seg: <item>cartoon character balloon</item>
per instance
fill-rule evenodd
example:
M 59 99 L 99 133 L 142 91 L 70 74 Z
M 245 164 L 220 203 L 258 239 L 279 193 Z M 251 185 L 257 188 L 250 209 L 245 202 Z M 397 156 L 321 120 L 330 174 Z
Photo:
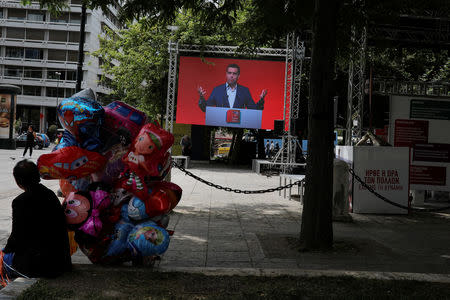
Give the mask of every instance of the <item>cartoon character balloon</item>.
M 158 226 L 152 221 L 148 221 L 135 226 L 131 231 L 128 236 L 128 243 L 132 256 L 137 257 L 143 257 L 163 254 L 167 250 L 170 240 L 169 234 L 165 229 Z
M 135 140 L 130 151 L 122 158 L 127 167 L 127 171 L 123 172 L 124 182 L 123 187 L 142 199 L 148 195 L 148 190 L 145 181 L 145 177 L 153 177 L 161 178 L 170 166 L 170 155 L 167 151 L 173 143 L 174 139 L 172 134 L 164 130 L 158 125 L 151 123 L 143 126 Z
M 90 89 L 86 89 L 82 91 L 62 100 L 57 109 L 59 120 L 62 126 L 74 136 L 76 140 L 80 143 L 81 147 L 88 150 L 95 151 L 101 148 L 102 144 L 100 140 L 100 128 L 104 120 L 104 109 L 99 103 L 95 101 L 95 93 Z
M 74 146 L 70 146 L 42 155 L 38 158 L 37 165 L 42 178 L 47 179 L 61 179 L 76 180 L 90 175 L 93 173 L 98 171 L 103 168 L 106 162 L 106 158 L 99 153 L 90 151 Z
M 66 198 L 63 203 L 67 223 L 69 228 L 74 230 L 77 229 L 82 231 L 92 236 L 98 236 L 102 229 L 102 221 L 100 217 L 101 211 L 109 206 L 110 202 L 109 195 L 106 191 L 99 190 L 87 192 L 80 191 L 75 193 L 71 192 Z

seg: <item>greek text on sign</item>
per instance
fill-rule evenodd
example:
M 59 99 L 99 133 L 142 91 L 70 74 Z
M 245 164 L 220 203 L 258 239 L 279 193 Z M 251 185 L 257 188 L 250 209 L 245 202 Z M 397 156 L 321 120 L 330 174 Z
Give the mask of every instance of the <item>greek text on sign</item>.
M 369 169 L 365 171 L 364 182 L 368 185 L 375 190 L 385 191 L 394 190 L 403 190 L 403 185 L 400 184 L 400 181 L 398 171 L 394 169 Z M 360 184 L 359 187 L 361 189 L 365 189 L 365 187 Z

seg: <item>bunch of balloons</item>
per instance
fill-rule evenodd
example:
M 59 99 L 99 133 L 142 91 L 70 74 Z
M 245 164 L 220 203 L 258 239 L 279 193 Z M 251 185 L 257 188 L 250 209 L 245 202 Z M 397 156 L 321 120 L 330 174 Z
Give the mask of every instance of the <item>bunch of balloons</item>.
M 173 135 L 163 129 L 156 123 L 149 122 L 144 113 L 120 101 L 115 101 L 104 107 L 95 101 L 95 95 L 91 89 L 87 89 L 61 101 L 57 109 L 58 118 L 65 131 L 60 142 L 51 153 L 40 156 L 37 163 L 42 179 L 59 179 L 61 190 L 65 198 L 63 204 L 65 211 L 68 228 L 74 231 L 74 238 L 79 247 L 93 263 L 112 264 L 128 261 L 139 263 L 145 260 L 156 258 L 167 250 L 172 232 L 167 230 L 169 214 L 178 203 L 182 194 L 181 188 L 174 183 L 163 181 L 171 167 L 171 157 L 168 151 L 174 140 Z

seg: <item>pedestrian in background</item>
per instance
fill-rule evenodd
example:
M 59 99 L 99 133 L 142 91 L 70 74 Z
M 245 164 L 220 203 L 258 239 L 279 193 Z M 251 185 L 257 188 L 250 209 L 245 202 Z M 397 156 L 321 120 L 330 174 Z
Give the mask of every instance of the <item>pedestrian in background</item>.
M 29 148 L 30 152 L 29 156 L 31 159 L 32 154 L 33 146 L 34 148 L 34 143 L 36 136 L 36 132 L 34 132 L 33 127 L 30 125 L 28 128 L 26 139 L 26 144 L 25 149 L 23 153 L 22 158 L 25 157 L 27 151 Z
M 191 139 L 188 135 L 184 135 L 181 140 L 180 143 L 180 144 L 182 147 L 182 155 L 186 156 L 190 156 L 191 154 L 192 144 Z

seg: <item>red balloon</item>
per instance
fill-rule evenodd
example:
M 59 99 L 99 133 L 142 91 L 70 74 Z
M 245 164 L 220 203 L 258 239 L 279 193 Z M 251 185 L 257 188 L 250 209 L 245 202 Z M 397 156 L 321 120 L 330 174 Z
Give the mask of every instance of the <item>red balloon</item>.
M 161 181 L 155 181 L 150 184 L 150 186 L 153 190 L 158 189 L 164 191 L 167 195 L 170 202 L 170 210 L 173 210 L 176 206 L 180 200 L 182 195 L 182 189 L 177 185 L 171 182 Z
M 173 144 L 174 138 L 172 134 L 164 130 L 158 125 L 150 123 L 143 126 L 140 131 L 131 147 L 129 152 L 123 156 L 123 162 L 128 166 L 124 173 L 123 188 L 128 190 L 140 198 L 145 198 L 148 194 L 148 190 L 145 181 L 146 178 L 159 180 L 167 173 L 170 168 L 170 154 L 168 150 Z
M 102 155 L 96 152 L 89 151 L 76 146 L 69 146 L 57 150 L 48 154 L 44 154 L 40 156 L 37 162 L 37 165 L 42 178 L 47 179 L 59 179 L 76 180 L 85 177 L 102 169 L 106 162 L 106 158 Z
M 60 185 L 60 188 L 63 195 L 65 198 L 69 193 L 73 192 L 75 192 L 77 191 L 73 185 L 67 180 L 63 179 L 60 179 L 59 181 Z

